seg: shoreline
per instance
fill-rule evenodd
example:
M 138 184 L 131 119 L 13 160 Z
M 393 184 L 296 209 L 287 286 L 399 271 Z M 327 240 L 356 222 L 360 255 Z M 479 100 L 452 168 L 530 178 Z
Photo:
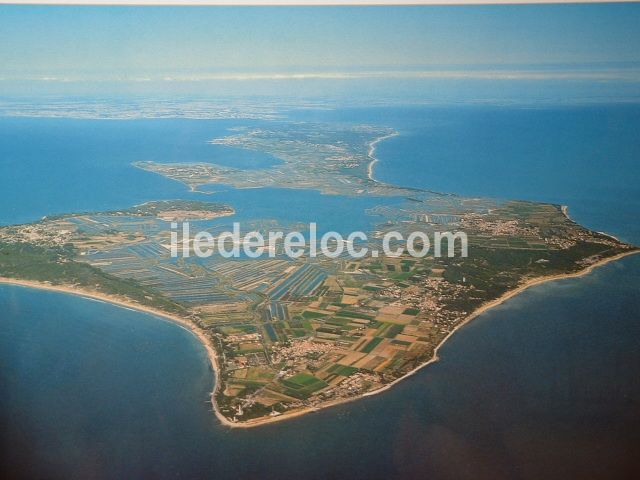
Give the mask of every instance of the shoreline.
M 635 249 L 605 258 L 581 270 L 572 273 L 552 275 L 530 279 L 514 289 L 506 292 L 496 299 L 485 303 L 471 313 L 459 324 L 450 331 L 435 348 L 431 358 L 422 364 L 395 380 L 379 388 L 351 398 L 345 398 L 327 402 L 316 407 L 308 407 L 278 416 L 265 419 L 250 420 L 242 424 L 232 424 L 233 427 L 250 428 L 280 421 L 287 420 L 335 406 L 348 403 L 383 393 L 389 390 L 394 386 L 409 377 L 414 375 L 426 367 L 440 360 L 438 353 L 441 347 L 457 332 L 480 315 L 514 297 L 531 287 L 553 281 L 571 278 L 577 278 L 587 275 L 597 268 L 625 257 L 640 253 L 640 249 Z
M 74 295 L 103 302 L 155 316 L 169 321 L 186 329 L 196 337 L 204 347 L 210 364 L 215 374 L 215 385 L 210 395 L 213 411 L 222 424 L 232 426 L 237 426 L 221 414 L 215 401 L 215 394 L 218 390 L 220 384 L 218 380 L 220 375 L 220 369 L 216 352 L 212 341 L 203 329 L 188 319 L 183 317 L 137 303 L 127 299 L 81 288 L 64 285 L 54 285 L 49 283 L 0 277 L 0 285 L 4 284 Z
M 369 180 L 380 183 L 373 176 L 373 167 L 379 160 L 374 156 L 377 144 L 383 140 L 397 136 L 399 136 L 399 132 L 393 132 L 395 133 L 388 134 L 378 138 L 369 143 L 369 147 L 367 155 L 371 160 L 367 167 L 367 175 Z
M 566 205 L 561 205 L 561 211 L 564 216 L 569 220 L 575 223 L 575 221 L 570 217 L 569 212 L 569 207 Z M 596 231 L 596 233 L 603 235 L 618 242 L 622 241 L 617 237 L 611 234 L 601 231 Z
M 435 348 L 430 359 L 397 379 L 375 390 L 367 392 L 357 396 L 329 401 L 315 407 L 305 407 L 272 417 L 263 417 L 243 422 L 232 422 L 219 412 L 215 397 L 221 385 L 218 359 L 213 342 L 204 330 L 191 321 L 178 315 L 142 305 L 123 298 L 83 289 L 62 285 L 57 285 L 41 282 L 0 277 L 0 284 L 7 284 L 68 294 L 106 302 L 118 306 L 131 309 L 159 317 L 177 324 L 189 330 L 201 343 L 205 348 L 209 362 L 215 374 L 214 387 L 210 395 L 213 412 L 222 425 L 232 428 L 251 428 L 291 419 L 331 407 L 356 401 L 362 398 L 380 394 L 390 389 L 400 382 L 439 360 L 439 350 L 455 333 L 476 318 L 491 309 L 518 295 L 531 287 L 552 281 L 570 278 L 577 278 L 587 275 L 597 268 L 631 255 L 640 253 L 640 249 L 634 249 L 605 258 L 576 272 L 539 277 L 528 280 L 514 289 L 506 292 L 499 297 L 482 305 L 471 313 L 447 334 Z

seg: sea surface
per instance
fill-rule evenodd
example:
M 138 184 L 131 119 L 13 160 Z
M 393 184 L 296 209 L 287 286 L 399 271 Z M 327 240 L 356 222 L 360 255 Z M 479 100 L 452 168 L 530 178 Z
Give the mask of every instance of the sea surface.
M 13 286 L 0 286 L 0 468 L 7 478 L 163 478 L 262 479 L 307 478 L 555 479 L 638 478 L 640 469 L 640 256 L 631 256 L 598 269 L 588 276 L 539 285 L 482 315 L 455 335 L 441 350 L 441 361 L 421 371 L 385 393 L 285 422 L 247 430 L 230 430 L 218 424 L 207 401 L 214 382 L 202 345 L 184 328 L 153 316 L 80 297 Z M 639 106 L 540 107 L 451 107 L 376 108 L 297 112 L 297 120 L 356 122 L 395 127 L 401 134 L 378 145 L 374 176 L 382 181 L 468 195 L 529 199 L 567 204 L 572 217 L 582 224 L 639 244 L 640 171 Z M 206 143 L 231 128 L 260 122 L 184 120 L 95 120 L 0 118 L 0 224 L 29 222 L 51 213 L 117 209 L 153 199 L 190 198 L 230 202 L 241 217 L 307 221 L 320 205 L 320 218 L 338 229 L 367 226 L 372 220 L 356 213 L 369 205 L 309 192 L 276 189 L 239 191 L 223 187 L 212 196 L 188 192 L 183 185 L 130 166 L 131 161 L 211 161 L 259 169 L 279 161 L 269 156 L 215 147 Z M 348 202 L 353 211 L 340 216 Z

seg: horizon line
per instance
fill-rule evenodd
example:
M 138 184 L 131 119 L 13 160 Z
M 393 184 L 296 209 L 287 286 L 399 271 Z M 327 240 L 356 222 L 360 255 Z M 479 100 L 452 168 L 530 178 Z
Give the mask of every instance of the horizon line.
M 375 70 L 353 71 L 345 70 L 309 71 L 278 71 L 250 72 L 234 71 L 193 74 L 165 74 L 147 75 L 140 73 L 130 76 L 105 76 L 86 74 L 74 75 L 42 74 L 22 75 L 0 74 L 0 81 L 21 81 L 70 83 L 99 82 L 137 83 L 150 82 L 181 82 L 186 83 L 216 81 L 270 81 L 291 80 L 298 81 L 318 79 L 325 80 L 390 79 L 396 78 L 417 79 L 458 79 L 481 80 L 592 80 L 596 81 L 619 80 L 636 81 L 640 80 L 640 67 L 634 65 L 630 68 L 593 68 L 589 69 L 569 68 L 555 70 L 531 67 L 522 69 L 473 69 L 415 70 Z

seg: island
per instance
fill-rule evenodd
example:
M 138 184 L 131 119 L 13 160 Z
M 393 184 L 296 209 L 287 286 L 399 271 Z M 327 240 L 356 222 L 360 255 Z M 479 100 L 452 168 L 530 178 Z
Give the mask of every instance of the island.
M 411 257 L 400 242 L 400 256 L 351 258 L 347 255 L 331 258 L 306 254 L 294 260 L 278 249 L 274 255 L 257 258 L 175 257 L 170 256 L 170 223 L 188 221 L 213 235 L 230 229 L 236 212 L 232 204 L 181 200 L 150 202 L 119 211 L 74 213 L 50 216 L 33 223 L 0 227 L 0 281 L 85 295 L 161 315 L 189 327 L 205 345 L 216 374 L 215 388 L 211 395 L 213 411 L 229 427 L 251 427 L 288 418 L 383 391 L 437 359 L 439 347 L 459 329 L 483 311 L 535 284 L 557 278 L 581 275 L 606 262 L 638 252 L 637 247 L 580 226 L 569 217 L 564 206 L 526 201 L 465 197 L 385 184 L 374 180 L 375 144 L 398 133 L 389 129 L 370 126 L 341 126 L 297 123 L 270 129 L 248 129 L 211 142 L 268 153 L 282 160 L 282 164 L 255 170 L 242 170 L 211 164 L 137 162 L 135 166 L 181 182 L 194 191 L 207 184 L 226 184 L 240 189 L 272 186 L 318 190 L 325 194 L 380 199 L 380 203 L 361 213 L 376 219 L 366 241 L 371 250 L 378 248 L 385 233 L 464 231 L 469 238 L 468 255 Z M 245 231 L 296 230 L 300 225 L 262 218 L 242 223 Z

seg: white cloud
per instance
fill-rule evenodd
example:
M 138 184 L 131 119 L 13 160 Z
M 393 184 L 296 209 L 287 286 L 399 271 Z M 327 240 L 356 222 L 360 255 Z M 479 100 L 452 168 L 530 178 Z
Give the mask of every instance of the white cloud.
M 300 81 L 317 79 L 336 80 L 380 79 L 430 79 L 515 81 L 520 80 L 538 81 L 551 80 L 628 81 L 636 82 L 640 81 L 640 69 L 565 70 L 509 70 L 495 69 L 473 70 L 431 70 L 361 71 L 357 72 L 343 71 L 278 72 L 225 72 L 167 76 L 165 75 L 139 77 L 135 76 L 119 76 L 115 77 L 103 76 L 77 76 L 73 77 L 43 76 L 18 78 L 0 77 L 0 81 L 18 80 L 53 82 L 186 82 L 245 81 Z

